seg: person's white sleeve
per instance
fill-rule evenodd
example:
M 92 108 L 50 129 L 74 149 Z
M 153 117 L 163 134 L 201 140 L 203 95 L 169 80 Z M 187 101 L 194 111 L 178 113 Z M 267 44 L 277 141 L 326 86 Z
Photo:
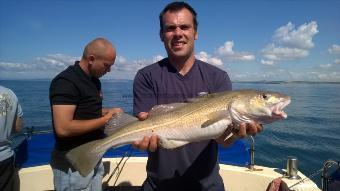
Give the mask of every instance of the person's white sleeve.
M 22 117 L 23 116 L 23 112 L 20 104 L 18 102 L 17 109 L 17 117 Z

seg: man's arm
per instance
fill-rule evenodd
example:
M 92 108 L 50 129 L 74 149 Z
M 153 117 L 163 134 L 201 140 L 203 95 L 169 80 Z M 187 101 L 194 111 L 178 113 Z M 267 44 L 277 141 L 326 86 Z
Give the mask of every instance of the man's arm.
M 16 114 L 12 129 L 12 132 L 17 133 L 21 131 L 23 126 L 23 122 L 22 118 L 23 116 L 23 112 L 20 104 L 18 102 L 17 107 L 17 114 Z
M 99 128 L 105 125 L 112 117 L 116 110 L 105 110 L 105 114 L 100 118 L 88 120 L 74 120 L 74 116 L 76 108 L 76 102 L 80 99 L 79 94 L 76 87 L 73 83 L 66 79 L 62 78 L 57 79 L 52 81 L 50 88 L 50 96 L 51 106 L 53 117 L 54 126 L 56 134 L 60 137 L 67 137 L 81 135 L 90 132 Z
M 109 110 L 103 117 L 95 119 L 87 120 L 74 120 L 73 118 L 76 107 L 76 105 L 54 105 L 52 106 L 53 114 L 54 125 L 57 135 L 60 137 L 64 137 L 75 136 L 87 133 L 103 126 L 112 118 L 112 116 L 115 112 L 115 110 Z
M 14 130 L 15 130 L 16 133 L 21 131 L 22 129 L 23 124 L 22 119 L 21 117 L 16 117 Z

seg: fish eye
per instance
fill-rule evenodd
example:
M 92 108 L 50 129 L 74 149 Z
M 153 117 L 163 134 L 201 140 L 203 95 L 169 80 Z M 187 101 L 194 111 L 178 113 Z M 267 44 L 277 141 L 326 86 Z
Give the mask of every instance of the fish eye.
M 269 98 L 268 97 L 266 94 L 262 94 L 262 98 L 265 99 Z

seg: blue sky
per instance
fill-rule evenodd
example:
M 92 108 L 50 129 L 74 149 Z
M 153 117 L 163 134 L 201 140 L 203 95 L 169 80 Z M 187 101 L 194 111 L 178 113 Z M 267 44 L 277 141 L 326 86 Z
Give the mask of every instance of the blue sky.
M 307 81 L 325 81 L 340 82 L 340 1 L 332 0 L 256 0 L 220 1 L 187 1 L 198 12 L 198 32 L 199 36 L 195 46 L 196 57 L 219 67 L 227 71 L 233 81 L 281 80 L 290 81 L 302 80 Z M 0 79 L 52 78 L 81 56 L 84 46 L 91 40 L 99 36 L 109 39 L 117 49 L 118 56 L 111 72 L 104 77 L 112 79 L 133 79 L 137 70 L 167 56 L 159 36 L 159 27 L 158 14 L 169 1 L 144 0 L 120 1 L 99 0 L 95 1 L 85 0 L 33 0 L 29 1 L 7 0 L 0 0 Z

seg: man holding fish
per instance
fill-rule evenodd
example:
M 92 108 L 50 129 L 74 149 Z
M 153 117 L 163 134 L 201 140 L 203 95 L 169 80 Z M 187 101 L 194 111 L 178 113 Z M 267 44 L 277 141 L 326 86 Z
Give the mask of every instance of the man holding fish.
M 197 29 L 196 12 L 185 2 L 173 2 L 166 6 L 160 15 L 160 37 L 164 44 L 168 57 L 158 62 L 139 70 L 135 77 L 133 90 L 134 94 L 134 113 L 139 119 L 124 113 L 116 115 L 106 124 L 105 129 L 106 137 L 102 139 L 91 141 L 74 148 L 66 153 L 66 157 L 71 164 L 84 177 L 91 173 L 108 149 L 130 144 L 139 149 L 144 150 L 148 149 L 147 178 L 143 183 L 142 190 L 201 190 L 205 191 L 224 190 L 224 184 L 219 174 L 218 153 L 218 143 L 227 146 L 240 137 L 244 137 L 249 134 L 253 135 L 262 130 L 261 124 L 269 123 L 288 117 L 282 109 L 290 103 L 290 97 L 279 93 L 266 91 L 246 90 L 231 91 L 231 82 L 226 72 L 204 62 L 195 59 L 194 52 L 194 42 L 198 36 Z
M 194 50 L 194 42 L 198 38 L 196 13 L 192 7 L 186 3 L 182 2 L 174 2 L 167 5 L 161 13 L 159 17 L 160 25 L 160 36 L 168 55 L 168 57 L 152 65 L 146 67 L 138 71 L 134 80 L 134 113 L 141 121 L 147 118 L 152 107 L 156 105 L 178 102 L 184 102 L 191 98 L 199 96 L 199 94 L 213 93 L 231 90 L 231 82 L 226 72 L 199 60 L 195 59 Z M 218 157 L 218 143 L 227 146 L 236 140 L 250 134 L 252 135 L 262 131 L 262 125 L 255 123 L 241 123 L 234 134 L 226 140 L 223 140 L 231 133 L 230 128 L 222 136 L 215 140 L 209 140 L 187 144 L 174 150 L 169 150 L 158 147 L 159 141 L 158 135 L 146 136 L 140 141 L 135 141 L 133 145 L 140 150 L 150 150 L 147 165 L 147 178 L 143 185 L 143 190 L 207 190 L 211 191 L 218 190 L 224 190 L 223 181 L 219 174 Z

